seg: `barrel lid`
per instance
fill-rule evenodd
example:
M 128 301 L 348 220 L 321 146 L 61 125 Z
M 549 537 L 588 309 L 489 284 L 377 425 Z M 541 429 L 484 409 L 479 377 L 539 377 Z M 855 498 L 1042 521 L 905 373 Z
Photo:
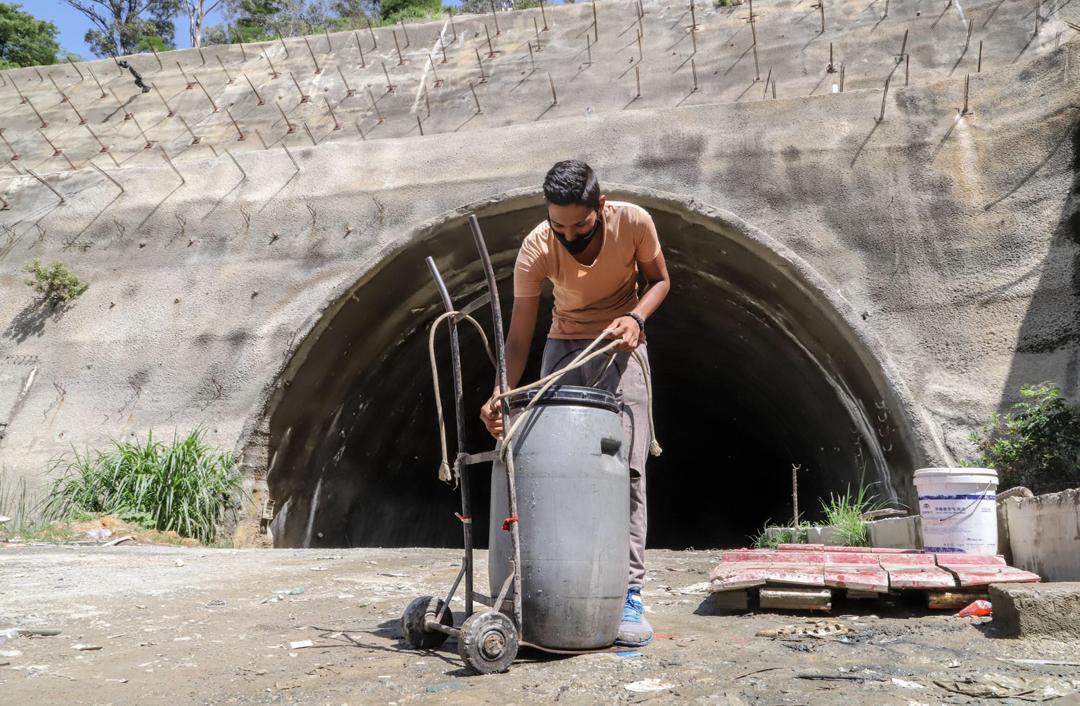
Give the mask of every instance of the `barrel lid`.
M 936 467 L 916 470 L 913 475 L 913 479 L 928 478 L 950 478 L 956 476 L 980 476 L 990 478 L 997 480 L 997 471 L 993 469 L 970 467 Z
M 557 385 L 548 389 L 537 406 L 544 405 L 563 405 L 582 406 L 603 409 L 617 413 L 619 412 L 619 405 L 614 395 L 604 390 L 590 387 L 563 385 Z M 519 409 L 524 407 L 535 397 L 539 390 L 535 388 L 517 393 L 509 397 L 509 404 L 512 409 Z

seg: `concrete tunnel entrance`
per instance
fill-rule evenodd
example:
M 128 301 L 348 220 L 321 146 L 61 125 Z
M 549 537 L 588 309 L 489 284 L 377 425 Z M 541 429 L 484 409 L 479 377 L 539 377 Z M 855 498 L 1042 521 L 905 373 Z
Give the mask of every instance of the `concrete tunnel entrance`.
M 673 290 L 648 327 L 658 436 L 666 451 L 648 463 L 649 546 L 673 548 L 741 546 L 767 522 L 791 518 L 791 464 L 799 464 L 799 505 L 808 519 L 820 517 L 819 497 L 867 482 L 880 498 L 910 498 L 910 473 L 925 455 L 918 446 L 902 400 L 881 369 L 878 357 L 852 332 L 851 323 L 794 266 L 790 256 L 765 246 L 761 235 L 728 214 L 644 194 L 614 192 L 612 198 L 636 201 L 650 210 L 655 219 L 673 278 Z M 275 546 L 460 546 L 459 492 L 438 481 L 439 445 L 427 347 L 429 323 L 442 311 L 423 259 L 434 256 L 459 307 L 479 293 L 482 276 L 462 210 L 420 231 L 329 307 L 295 355 L 267 408 L 270 433 L 268 485 L 276 514 L 272 525 Z M 476 207 L 496 267 L 504 309 L 509 316 L 513 260 L 522 237 L 543 217 L 542 196 L 529 192 Z M 462 327 L 468 447 L 473 452 L 492 448 L 476 412 L 490 390 L 494 374 L 476 335 Z M 471 483 L 478 544 L 486 544 L 490 466 L 473 466 Z M 455 452 L 448 344 L 444 332 L 437 339 L 451 458 Z M 526 380 L 536 379 L 551 299 L 543 307 Z M 486 309 L 478 317 L 491 330 Z

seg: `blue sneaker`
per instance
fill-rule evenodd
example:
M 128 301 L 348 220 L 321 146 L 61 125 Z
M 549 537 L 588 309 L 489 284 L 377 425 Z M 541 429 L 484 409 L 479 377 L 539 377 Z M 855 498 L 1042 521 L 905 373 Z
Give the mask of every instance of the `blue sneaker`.
M 632 586 L 628 589 L 624 605 L 622 621 L 620 624 L 615 644 L 628 647 L 642 647 L 649 644 L 653 639 L 653 630 L 644 616 L 644 606 L 640 594 L 640 587 Z

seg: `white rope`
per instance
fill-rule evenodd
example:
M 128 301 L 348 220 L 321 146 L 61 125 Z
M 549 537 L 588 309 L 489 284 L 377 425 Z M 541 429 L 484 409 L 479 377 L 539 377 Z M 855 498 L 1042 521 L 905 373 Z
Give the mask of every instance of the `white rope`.
M 592 360 L 613 351 L 620 343 L 619 339 L 612 340 L 598 349 L 594 350 L 611 332 L 607 328 L 567 365 L 532 383 L 512 389 L 495 397 L 500 402 L 514 395 L 535 388 L 540 388 L 505 434 L 499 445 L 501 456 L 510 448 L 510 442 L 524 420 L 526 412 L 533 408 L 557 380 L 566 374 L 585 365 Z M 480 334 L 489 359 L 495 364 L 495 360 L 484 330 L 476 320 L 457 311 L 450 311 L 439 316 L 432 324 L 429 334 L 429 355 L 432 371 L 442 456 L 438 474 L 439 479 L 445 482 L 456 481 L 457 477 L 452 473 L 448 458 L 445 423 L 439 387 L 438 371 L 435 353 L 435 335 L 438 325 L 449 318 L 460 315 L 462 320 L 467 321 L 475 327 Z M 648 366 L 639 352 L 635 350 L 630 353 L 638 362 L 646 382 L 647 404 L 651 435 L 650 452 L 652 456 L 661 456 L 662 449 L 656 437 L 652 403 L 653 392 Z

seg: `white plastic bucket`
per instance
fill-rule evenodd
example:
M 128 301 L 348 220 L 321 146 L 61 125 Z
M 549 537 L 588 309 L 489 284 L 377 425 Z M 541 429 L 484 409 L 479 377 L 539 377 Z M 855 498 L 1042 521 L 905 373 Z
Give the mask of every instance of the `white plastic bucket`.
M 922 522 L 923 543 L 926 551 L 980 554 L 997 554 L 997 527 L 996 494 L 998 479 L 996 470 L 980 468 L 925 468 L 915 472 L 914 479 Z

